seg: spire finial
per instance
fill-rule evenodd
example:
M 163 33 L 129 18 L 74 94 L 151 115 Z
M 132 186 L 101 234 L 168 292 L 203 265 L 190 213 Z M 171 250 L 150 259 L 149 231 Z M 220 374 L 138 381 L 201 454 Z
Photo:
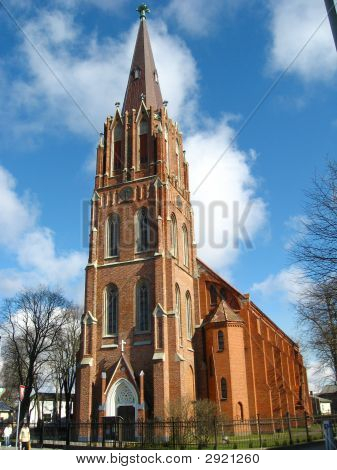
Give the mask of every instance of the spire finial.
M 141 20 L 146 19 L 146 14 L 151 12 L 150 11 L 150 10 L 146 4 L 142 4 L 138 7 L 137 11 L 139 12 Z

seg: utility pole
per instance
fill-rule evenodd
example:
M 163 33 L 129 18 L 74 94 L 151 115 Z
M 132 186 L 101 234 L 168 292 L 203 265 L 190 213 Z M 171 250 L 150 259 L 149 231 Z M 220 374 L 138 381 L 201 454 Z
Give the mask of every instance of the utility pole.
M 336 49 L 337 51 L 337 4 L 336 0 L 324 0 L 328 14 L 333 36 L 334 38 Z

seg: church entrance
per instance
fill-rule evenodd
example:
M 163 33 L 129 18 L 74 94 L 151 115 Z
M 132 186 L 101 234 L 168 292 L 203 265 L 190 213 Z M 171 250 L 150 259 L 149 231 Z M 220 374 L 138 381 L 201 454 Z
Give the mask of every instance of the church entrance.
M 107 431 L 110 427 L 110 435 L 116 437 L 111 440 L 127 441 L 131 442 L 136 440 L 136 427 L 138 403 L 138 393 L 132 384 L 126 379 L 121 379 L 114 383 L 108 393 L 105 422 L 107 425 Z

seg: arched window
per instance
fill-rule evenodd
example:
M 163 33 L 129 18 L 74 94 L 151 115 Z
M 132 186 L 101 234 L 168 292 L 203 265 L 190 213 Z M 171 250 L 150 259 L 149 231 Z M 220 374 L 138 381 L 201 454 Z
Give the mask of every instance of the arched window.
M 224 335 L 223 331 L 219 331 L 218 334 L 218 351 L 223 351 L 224 349 Z
M 106 240 L 107 244 L 107 248 L 106 252 L 108 257 L 115 257 L 119 255 L 119 251 L 120 225 L 119 217 L 117 214 L 113 214 L 108 220 L 107 227 L 107 236 Z
M 116 171 L 121 171 L 123 167 L 122 148 L 123 127 L 122 127 L 121 123 L 118 123 L 114 129 L 113 136 L 113 170 Z
M 193 335 L 193 331 L 192 312 L 192 308 L 191 297 L 189 292 L 187 292 L 186 295 L 186 316 L 187 334 L 187 338 L 191 340 Z
M 148 163 L 148 135 L 149 129 L 148 120 L 145 118 L 143 118 L 140 123 L 139 126 L 139 161 L 141 166 L 147 165 Z
M 148 211 L 146 208 L 142 208 L 138 211 L 137 218 L 137 251 L 140 252 L 147 251 L 150 246 L 150 231 L 148 215 Z
M 139 332 L 150 332 L 150 307 L 149 290 L 148 283 L 142 279 L 137 285 L 136 292 L 136 330 Z
M 237 413 L 238 417 L 242 422 L 244 419 L 244 413 L 243 406 L 241 402 L 238 402 L 237 405 Z
M 177 283 L 176 285 L 176 292 L 175 290 L 176 296 L 176 313 L 178 321 L 178 328 L 179 340 L 179 344 L 182 345 L 182 327 L 181 308 L 181 298 L 180 289 Z
M 114 336 L 118 334 L 118 288 L 114 285 L 109 285 L 105 290 L 104 308 L 105 312 L 104 319 L 105 319 L 104 336 Z
M 186 225 L 183 225 L 182 229 L 183 237 L 183 261 L 185 266 L 188 267 L 189 265 L 189 251 L 188 234 L 187 230 Z
M 215 286 L 213 285 L 211 285 L 210 288 L 210 300 L 212 305 L 216 304 L 217 302 L 217 290 Z
M 227 382 L 225 378 L 221 378 L 221 384 L 220 382 L 221 390 L 221 399 L 226 400 L 228 396 L 227 389 Z
M 177 230 L 177 222 L 176 218 L 174 214 L 171 214 L 171 237 L 172 253 L 174 257 L 177 257 L 178 255 L 178 249 Z

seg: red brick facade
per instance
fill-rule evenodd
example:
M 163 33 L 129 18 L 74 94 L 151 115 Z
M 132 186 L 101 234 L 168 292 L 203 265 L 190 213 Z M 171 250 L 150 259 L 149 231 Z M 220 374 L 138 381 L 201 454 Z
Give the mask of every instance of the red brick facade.
M 140 26 L 123 112 L 117 106 L 115 116 L 107 118 L 97 152 L 97 167 L 92 209 L 89 262 L 86 269 L 85 312 L 83 319 L 77 378 L 75 419 L 79 422 L 98 421 L 107 416 L 124 415 L 139 417 L 166 418 L 169 404 L 185 396 L 191 401 L 207 398 L 216 402 L 220 411 L 230 419 L 260 416 L 278 418 L 288 412 L 292 415 L 311 410 L 302 358 L 296 345 L 252 303 L 248 295 L 242 295 L 197 259 L 194 238 L 193 214 L 190 202 L 188 167 L 183 149 L 182 135 L 177 124 L 170 119 L 162 100 L 146 25 L 144 17 Z

